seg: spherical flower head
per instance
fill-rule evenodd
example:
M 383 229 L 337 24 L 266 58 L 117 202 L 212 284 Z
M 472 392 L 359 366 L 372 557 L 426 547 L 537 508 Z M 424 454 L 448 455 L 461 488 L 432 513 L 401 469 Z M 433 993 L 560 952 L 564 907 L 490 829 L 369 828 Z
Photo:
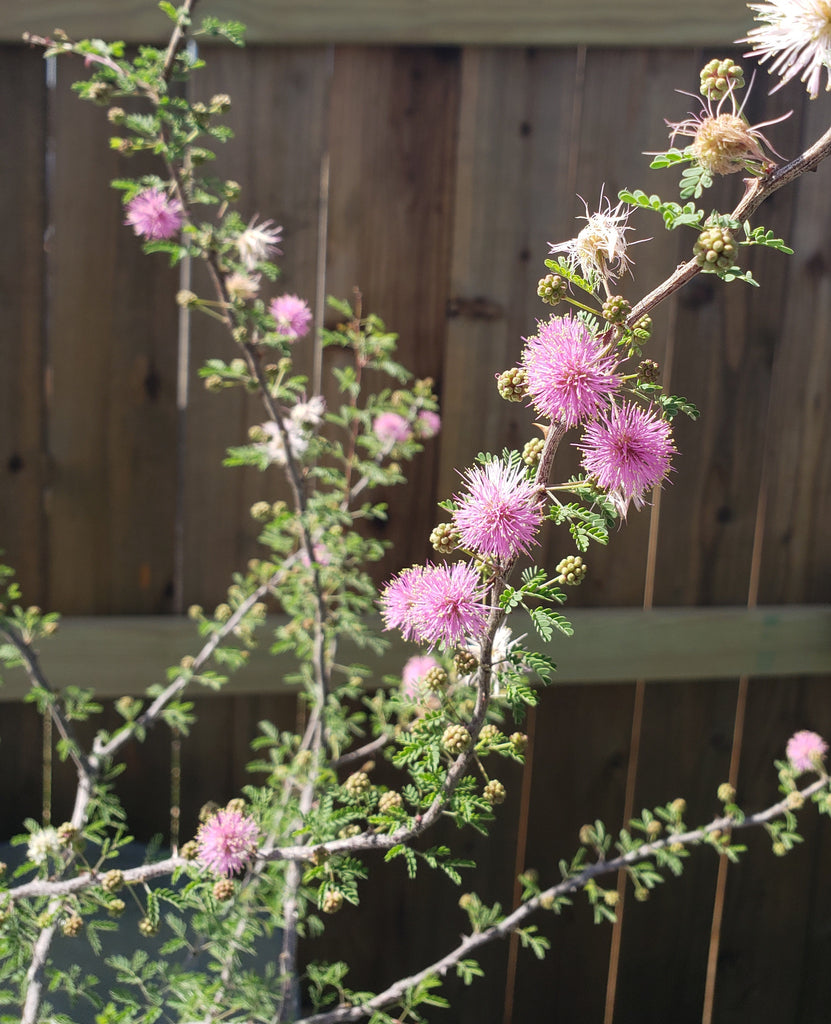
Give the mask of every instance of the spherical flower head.
M 822 68 L 827 72 L 826 91 L 831 90 L 831 2 L 827 0 L 770 0 L 770 2 L 748 4 L 756 13 L 753 17 L 762 24 L 750 31 L 747 37 L 737 41 L 755 47 L 745 56 L 758 58 L 761 64 L 772 58 L 769 73 L 778 75 L 781 80 L 775 91 L 801 72 L 800 80 L 804 82 L 811 98 L 815 99 L 820 91 Z
M 621 514 L 625 514 L 630 499 L 639 507 L 643 502 L 643 494 L 662 481 L 668 474 L 675 449 L 669 424 L 653 413 L 633 403 L 622 403 L 611 407 L 609 413 L 586 425 L 582 441 L 577 446 L 583 453 L 582 462 L 587 472 L 597 480 L 598 484 L 609 492 Z
M 386 629 L 399 629 L 405 639 L 433 645 L 439 642 L 454 646 L 482 635 L 487 623 L 487 609 L 483 601 L 484 595 L 479 574 L 473 565 L 456 563 L 451 566 L 443 565 L 414 566 L 395 577 L 382 592 L 380 600 L 381 610 Z
M 574 318 L 552 316 L 548 321 L 539 323 L 537 334 L 527 339 L 523 355 L 523 364 L 528 376 L 527 391 L 535 409 L 543 415 L 571 427 L 586 419 L 592 418 L 608 406 L 609 398 L 620 386 L 620 379 L 615 373 L 615 361 L 602 342 L 593 335 L 585 324 Z
M 284 294 L 272 300 L 269 306 L 269 310 L 275 321 L 277 335 L 292 343 L 308 334 L 313 317 L 312 313 L 307 303 L 296 295 L 292 294 Z
M 462 478 L 467 492 L 454 497 L 457 507 L 453 518 L 463 546 L 479 555 L 506 563 L 521 552 L 527 552 L 533 542 L 542 519 L 539 497 L 533 482 L 529 481 L 523 464 L 509 465 L 500 460 L 494 460 L 483 465 L 470 468 Z
M 786 749 L 786 755 L 796 773 L 819 769 L 828 749 L 828 744 L 817 733 L 807 730 L 802 730 L 795 733 L 788 741 Z
M 259 291 L 261 275 L 246 275 L 235 272 L 228 275 L 225 279 L 226 290 L 232 301 L 244 302 L 256 298 Z
M 386 586 L 380 596 L 381 613 L 386 630 L 399 629 L 406 640 L 416 639 L 416 634 L 413 610 L 421 578 L 425 570 L 420 566 L 413 566 L 394 577 Z
M 458 562 L 451 565 L 426 565 L 415 590 L 415 597 L 412 613 L 416 636 L 419 641 L 431 645 L 441 642 L 448 646 L 455 646 L 482 635 L 487 625 L 487 608 L 483 601 L 484 595 L 479 572 L 472 564 Z
M 505 669 L 511 651 L 524 637 L 512 638 L 512 629 L 504 623 L 498 627 L 493 638 L 491 649 L 491 693 L 496 696 L 500 694 Z M 481 659 L 481 645 L 477 640 L 466 644 L 466 648 L 476 659 L 478 663 Z
M 151 188 L 143 191 L 131 199 L 126 206 L 125 224 L 133 227 L 135 234 L 149 240 L 166 240 L 175 237 L 184 222 L 183 208 L 178 199 L 170 196 L 160 188 Z
M 628 244 L 625 232 L 632 230 L 627 224 L 630 208 L 620 201 L 614 209 L 601 191 L 600 210 L 590 214 L 588 205 L 584 201 L 586 225 L 575 238 L 559 243 L 549 243 L 551 253 L 566 252 L 572 270 L 579 266 L 583 276 L 590 281 L 600 278 L 610 283 L 616 281 L 621 274 L 629 270 L 632 261 L 627 252 Z
M 412 435 L 412 430 L 410 424 L 406 418 L 394 412 L 384 412 L 374 418 L 372 428 L 375 436 L 382 444 L 389 445 L 407 441 Z
M 254 216 L 244 230 L 240 233 L 235 242 L 240 259 L 249 273 L 256 269 L 257 265 L 272 255 L 280 253 L 277 243 L 282 239 L 282 226 L 274 226 L 273 220 L 265 220 L 258 225 Z
M 417 416 L 415 424 L 416 433 L 423 439 L 429 439 L 439 434 L 441 427 L 441 418 L 438 413 L 430 410 L 422 410 Z
M 415 655 L 406 662 L 402 671 L 402 692 L 411 699 L 415 699 L 418 694 L 419 688 L 428 672 L 439 665 L 438 661 L 431 655 Z
M 217 874 L 232 875 L 243 869 L 256 851 L 260 833 L 257 825 L 253 818 L 238 811 L 225 809 L 218 811 L 200 826 L 196 838 L 199 859 L 211 870 Z
M 46 827 L 33 833 L 29 841 L 27 849 L 27 859 L 36 865 L 41 866 L 46 864 L 50 856 L 56 858 L 60 856 L 61 846 L 57 830 L 53 827 Z

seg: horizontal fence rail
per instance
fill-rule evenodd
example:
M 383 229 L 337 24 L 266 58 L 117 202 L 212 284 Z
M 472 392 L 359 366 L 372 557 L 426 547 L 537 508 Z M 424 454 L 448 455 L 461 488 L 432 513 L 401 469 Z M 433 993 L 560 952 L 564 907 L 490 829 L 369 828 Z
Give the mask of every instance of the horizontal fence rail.
M 575 632 L 570 638 L 559 634 L 545 649 L 558 666 L 552 684 L 623 683 L 636 679 L 654 681 L 718 680 L 732 677 L 831 676 L 831 605 L 786 606 L 753 608 L 579 609 L 569 613 Z M 92 687 L 101 698 L 143 694 L 147 686 L 166 680 L 166 669 L 176 665 L 186 651 L 197 653 L 194 624 L 179 617 L 118 617 L 72 617 L 64 619 L 58 632 L 41 646 L 40 664 L 55 687 Z M 285 618 L 271 616 L 260 632 L 261 646 L 252 651 L 248 662 L 220 692 L 224 695 L 284 694 L 294 691 L 284 678 L 297 669 L 291 655 L 268 656 L 269 634 Z M 367 687 L 382 686 L 386 676 L 396 679 L 415 648 L 394 634 L 386 652 L 378 659 L 345 644 L 339 659 L 366 663 L 370 670 Z M 21 669 L 9 672 L 0 690 L 0 702 L 20 699 L 30 687 Z M 209 695 L 212 691 L 199 687 L 199 693 Z
M 637 0 L 624 6 L 611 0 L 594 0 L 590 5 L 578 5 L 562 0 L 514 0 L 509 4 L 493 0 L 229 0 L 202 0 L 195 13 L 195 23 L 208 14 L 245 23 L 249 40 L 255 43 L 485 44 L 547 46 L 575 45 L 654 46 L 722 45 L 747 34 L 747 12 L 741 4 L 704 0 L 691 5 L 678 0 Z M 166 22 L 151 0 L 88 0 L 70 5 L 61 0 L 30 0 L 25 5 L 13 0 L 0 0 L 0 40 L 17 42 L 25 31 L 47 34 L 59 27 L 73 37 L 115 38 L 132 42 L 163 41 Z

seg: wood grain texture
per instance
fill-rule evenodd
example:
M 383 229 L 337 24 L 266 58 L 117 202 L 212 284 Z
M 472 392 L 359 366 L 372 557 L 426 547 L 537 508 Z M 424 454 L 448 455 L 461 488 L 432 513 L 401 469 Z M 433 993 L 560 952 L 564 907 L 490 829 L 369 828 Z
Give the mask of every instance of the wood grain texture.
M 177 275 L 162 257 L 145 258 L 137 239 L 124 226 L 119 197 L 108 187 L 112 177 L 144 173 L 155 165 L 145 160 L 127 164 L 108 149 L 109 127 L 103 110 L 80 102 L 69 86 L 78 69 L 68 62 L 58 66 L 58 82 L 52 94 L 55 162 L 51 183 L 51 220 L 48 250 L 50 335 L 48 354 L 49 383 L 48 438 L 51 479 L 48 498 L 49 602 L 71 613 L 157 613 L 168 609 L 172 582 L 176 433 L 175 404 Z
M 36 603 L 45 601 L 45 548 L 43 494 L 46 472 L 44 442 L 45 395 L 44 382 L 45 309 L 44 304 L 44 236 L 46 225 L 45 161 L 46 132 L 46 92 L 45 67 L 40 56 L 6 46 L 0 49 L 0 89 L 8 107 L 0 125 L 0 147 L 10 158 L 3 161 L 0 194 L 0 216 L 5 227 L 5 241 L 0 254 L 0 292 L 5 326 L 0 335 L 0 361 L 5 369 L 0 404 L 0 486 L 4 497 L 0 504 L 0 541 L 8 563 L 15 567 L 27 602 Z
M 242 188 L 242 217 L 273 220 L 284 228 L 280 278 L 273 284 L 263 280 L 263 297 L 267 300 L 284 292 L 297 293 L 315 306 L 322 161 L 326 145 L 327 108 L 331 59 L 325 47 L 292 49 L 277 48 L 242 51 L 214 48 L 208 55 L 208 66 L 193 82 L 195 98 L 206 99 L 219 92 L 233 96 L 228 122 L 236 137 L 217 149 L 209 173 L 237 181 Z M 240 570 L 251 557 L 260 554 L 256 541 L 260 529 L 248 513 L 254 501 L 290 498 L 281 472 L 222 468 L 228 446 L 246 444 L 248 426 L 266 419 L 262 403 L 236 389 L 214 394 L 206 392 L 197 371 L 211 356 L 229 361 L 240 354 L 225 329 L 209 317 L 194 315 L 188 372 L 189 392 L 185 421 L 186 462 L 183 483 L 183 603 L 214 604 L 224 599 L 231 573 Z M 313 339 L 311 335 L 297 347 L 297 371 L 311 372 Z M 214 299 L 206 273 L 194 274 L 195 291 Z
M 399 338 L 396 358 L 419 378 L 433 377 L 443 407 L 452 401 L 442 369 L 449 275 L 459 80 L 459 53 L 453 49 L 377 49 L 344 47 L 335 52 L 329 127 L 330 182 L 326 264 L 326 294 L 350 299 L 356 285 L 363 295 L 363 313 L 375 312 Z M 373 572 L 379 580 L 388 577 L 391 571 L 425 559 L 430 552 L 428 537 L 435 519 L 437 441 L 427 441 L 424 454 L 407 467 L 408 487 L 388 491 L 388 520 L 366 527 L 372 534 L 395 545 Z M 337 365 L 344 355 L 329 349 L 325 366 Z M 340 404 L 340 397 L 327 390 L 327 402 Z M 387 378 L 368 386 L 392 386 Z
M 743 7 L 705 0 L 691 7 L 678 1 L 643 0 L 625 9 L 609 0 L 600 0 L 588 7 L 555 0 L 541 7 L 530 0 L 518 0 L 510 5 L 490 0 L 337 0 L 209 0 L 197 12 L 197 24 L 201 15 L 210 14 L 245 22 L 252 42 L 303 43 L 336 42 L 352 43 L 569 45 L 581 42 L 602 45 L 650 45 L 721 44 L 746 34 L 750 21 Z M 16 41 L 24 31 L 51 32 L 57 25 L 75 36 L 90 35 L 134 41 L 163 40 L 168 21 L 146 0 L 83 0 L 68 7 L 59 0 L 32 0 L 24 7 L 12 0 L 2 0 L 0 7 L 0 39 Z

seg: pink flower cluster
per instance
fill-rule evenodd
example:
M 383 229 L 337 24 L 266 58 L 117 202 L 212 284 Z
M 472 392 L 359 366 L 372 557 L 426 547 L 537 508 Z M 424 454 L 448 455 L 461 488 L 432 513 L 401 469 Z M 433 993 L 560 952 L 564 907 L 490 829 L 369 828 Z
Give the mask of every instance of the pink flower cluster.
M 200 826 L 196 838 L 199 859 L 211 870 L 218 874 L 232 875 L 244 868 L 256 851 L 259 838 L 259 829 L 253 818 L 234 810 L 221 809 Z
M 295 294 L 284 294 L 272 300 L 269 306 L 269 311 L 274 318 L 276 331 L 281 337 L 290 342 L 296 341 L 308 334 L 313 317 L 312 313 L 307 303 Z
M 526 340 L 522 364 L 528 375 L 528 393 L 534 408 L 543 415 L 568 427 L 585 424 L 582 441 L 578 444 L 584 468 L 612 498 L 621 514 L 625 514 L 630 500 L 640 507 L 646 492 L 661 482 L 668 474 L 675 449 L 669 424 L 658 415 L 634 403 L 616 400 L 615 395 L 622 383 L 614 357 L 606 344 L 592 334 L 587 325 L 573 318 L 552 316 L 548 321 L 539 323 L 537 334 Z
M 418 694 L 419 688 L 428 672 L 439 665 L 438 661 L 431 655 L 414 655 L 405 664 L 402 671 L 402 690 L 405 695 L 414 699 Z
M 413 566 L 393 578 L 384 589 L 380 597 L 381 611 L 386 629 L 400 629 L 404 638 L 432 646 L 440 642 L 450 646 L 480 638 L 487 624 L 487 611 L 481 579 L 475 567 L 462 562 L 449 565 Z
M 132 227 L 136 235 L 151 240 L 167 240 L 176 236 L 184 221 L 183 207 L 177 198 L 171 197 L 160 188 L 150 188 L 139 193 L 126 204 L 125 224 Z
M 412 435 L 412 429 L 408 420 L 399 414 L 387 410 L 374 418 L 372 426 L 373 432 L 378 440 L 383 444 L 390 445 L 407 441 Z
M 507 465 L 498 459 L 483 465 L 469 469 L 463 478 L 468 492 L 455 498 L 457 508 L 454 514 L 454 521 L 464 547 L 486 557 L 499 560 L 504 563 L 530 548 L 542 519 L 539 496 L 534 485 L 528 479 L 523 465 Z
M 786 755 L 795 771 L 799 773 L 819 769 L 828 749 L 828 744 L 817 733 L 807 730 L 802 730 L 795 733 L 788 741 L 786 749 Z

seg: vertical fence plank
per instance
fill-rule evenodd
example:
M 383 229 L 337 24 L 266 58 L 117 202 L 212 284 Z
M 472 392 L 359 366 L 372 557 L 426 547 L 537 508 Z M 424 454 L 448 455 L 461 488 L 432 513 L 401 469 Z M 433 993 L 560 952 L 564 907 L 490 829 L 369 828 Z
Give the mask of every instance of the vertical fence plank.
M 6 235 L 0 258 L 0 289 L 5 327 L 0 336 L 0 360 L 7 369 L 0 407 L 0 485 L 4 495 L 0 507 L 0 547 L 9 563 L 16 568 L 27 602 L 44 603 L 44 569 L 43 490 L 44 486 L 43 417 L 44 275 L 46 95 L 44 62 L 40 55 L 17 47 L 0 47 L 0 90 L 5 98 L 6 111 L 0 125 L 0 147 L 10 158 L 3 161 L 0 212 Z
M 822 228 L 829 216 L 829 168 L 821 165 L 816 174 L 804 177 L 792 190 L 795 203 L 793 221 L 785 236 L 796 247 L 783 288 L 773 296 L 781 302 L 781 316 L 772 321 L 777 326 L 772 373 L 772 396 L 766 467 L 766 512 L 759 601 L 831 600 L 831 546 L 821 520 L 823 501 L 818 497 L 828 485 L 831 462 L 822 439 L 829 420 L 827 336 L 818 325 L 826 321 L 829 299 L 828 243 Z M 734 1020 L 737 1006 L 745 1016 L 775 1016 L 783 1021 L 814 1020 L 805 1008 L 818 1006 L 829 991 L 821 971 L 807 969 L 827 942 L 827 925 L 820 908 L 827 908 L 827 896 L 818 881 L 819 857 L 828 846 L 828 821 L 807 810 L 799 819 L 806 842 L 782 861 L 772 857 L 767 836 L 756 836 L 743 865 L 728 876 L 724 933 L 716 992 L 714 1021 Z M 772 759 L 783 756 L 788 735 L 803 727 L 831 736 L 828 696 L 831 677 L 806 680 L 755 680 L 750 683 L 745 741 L 738 797 L 751 810 L 766 804 L 776 788 Z M 801 144 L 807 146 L 828 126 L 823 113 L 807 102 Z
M 51 472 L 49 503 L 49 602 L 66 613 L 162 612 L 169 608 L 172 578 L 175 471 L 176 276 L 162 256 L 144 257 L 138 240 L 124 224 L 118 196 L 108 187 L 112 177 L 144 173 L 151 165 L 142 160 L 127 164 L 109 150 L 108 139 L 112 132 L 102 109 L 80 102 L 69 86 L 81 69 L 68 59 L 58 64 L 58 83 L 52 95 L 55 157 L 51 180 L 51 219 L 49 253 L 49 359 L 50 383 L 48 437 Z
M 237 138 L 219 148 L 210 172 L 239 182 L 242 192 L 240 211 L 245 218 L 272 219 L 284 228 L 283 253 L 276 261 L 286 269 L 275 284 L 261 282 L 265 300 L 284 291 L 297 292 L 314 306 L 317 268 L 321 162 L 324 154 L 330 55 L 326 48 L 268 48 L 240 50 L 220 48 L 209 50 L 205 71 L 194 80 L 195 97 L 205 99 L 218 92 L 233 97 L 228 121 Z M 184 603 L 214 603 L 223 599 L 233 571 L 239 571 L 256 552 L 259 529 L 248 514 L 252 502 L 288 497 L 281 473 L 223 468 L 221 464 L 228 446 L 247 442 L 247 427 L 266 418 L 260 404 L 239 391 L 224 391 L 218 395 L 206 393 L 196 372 L 208 357 L 219 357 L 228 361 L 238 355 L 226 331 L 208 317 L 193 315 L 186 422 L 186 462 L 184 482 Z M 298 345 L 300 372 L 311 370 L 311 338 Z M 211 296 L 208 277 L 198 274 L 196 291 Z
M 772 275 L 769 290 L 731 287 L 711 278 L 698 277 L 676 299 L 672 347 L 663 381 L 670 392 L 685 395 L 700 408 L 701 419 L 693 423 L 683 416 L 676 419 L 677 472 L 661 497 L 653 603 L 743 604 L 748 598 L 769 396 L 771 355 L 768 329 L 782 314 L 778 297 L 788 266 L 777 254 L 764 254 L 757 276 Z M 717 867 L 710 858 L 692 857 L 682 880 L 660 887 L 646 907 L 626 906 L 615 1018 L 624 1020 L 637 1010 L 659 1018 L 670 1013 L 692 1023 L 701 1019 Z M 733 680 L 673 685 L 652 684 L 646 688 L 634 811 L 682 796 L 687 800 L 689 822 L 705 821 L 718 809 L 714 791 L 728 776 L 737 688 Z M 734 177 L 721 182 L 706 196 L 710 206 L 730 210 L 742 195 L 741 181 Z M 766 223 L 786 234 L 792 203 L 786 192 Z M 644 984 L 655 962 L 655 949 L 668 951 L 660 966 L 668 984 L 656 986 Z M 697 55 L 677 71 L 676 83 L 694 79 L 705 58 Z M 753 120 L 777 117 L 782 100 L 775 96 Z M 679 259 L 686 259 L 695 234 L 680 229 Z M 671 940 L 672 931 L 682 925 L 686 937 L 683 952 Z M 661 195 L 673 194 L 676 182 L 661 181 Z M 787 151 L 799 144 L 790 125 Z
M 416 49 L 343 47 L 336 50 L 330 117 L 330 192 L 326 287 L 329 294 L 349 298 L 355 285 L 362 289 L 364 311 L 377 313 L 391 330 L 399 333 L 398 359 L 419 377 L 434 377 L 445 402 L 447 382 L 441 373 L 446 324 L 459 82 L 459 51 L 453 48 Z M 425 559 L 429 550 L 428 535 L 435 518 L 435 469 L 438 442 L 430 441 L 422 455 L 408 467 L 408 486 L 388 493 L 388 521 L 368 527 L 380 538 L 392 541 L 395 547 L 378 566 L 377 576 L 382 579 L 394 569 Z

